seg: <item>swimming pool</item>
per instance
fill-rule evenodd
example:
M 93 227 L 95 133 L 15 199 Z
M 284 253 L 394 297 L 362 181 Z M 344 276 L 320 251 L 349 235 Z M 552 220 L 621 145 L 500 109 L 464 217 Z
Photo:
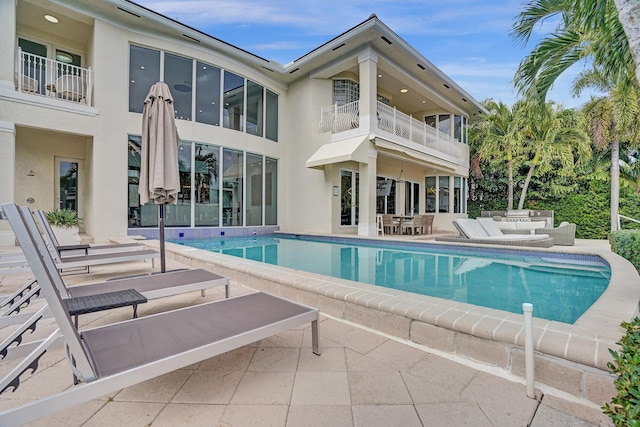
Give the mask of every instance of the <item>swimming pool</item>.
M 522 314 L 522 302 L 533 303 L 536 317 L 573 324 L 599 297 L 608 285 L 611 275 L 608 265 L 599 256 L 562 254 L 544 252 L 478 248 L 463 248 L 421 243 L 385 242 L 370 240 L 278 234 L 245 238 L 171 240 L 175 243 L 284 267 L 345 279 Z

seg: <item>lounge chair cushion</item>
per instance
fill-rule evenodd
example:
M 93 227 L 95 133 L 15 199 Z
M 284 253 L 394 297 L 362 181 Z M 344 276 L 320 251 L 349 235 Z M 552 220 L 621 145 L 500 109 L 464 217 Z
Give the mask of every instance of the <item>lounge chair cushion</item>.
M 499 227 L 498 228 L 497 222 L 490 218 L 478 218 L 477 220 L 481 226 L 489 236 L 502 236 L 504 235 Z
M 477 238 L 488 237 L 488 235 L 482 227 L 479 222 L 473 219 L 456 219 L 455 222 L 458 226 L 459 231 L 467 238 Z

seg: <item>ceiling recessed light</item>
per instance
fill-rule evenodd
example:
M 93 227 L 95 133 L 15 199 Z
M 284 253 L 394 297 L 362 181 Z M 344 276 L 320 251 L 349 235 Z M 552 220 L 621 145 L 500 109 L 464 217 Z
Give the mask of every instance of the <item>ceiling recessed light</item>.
M 378 77 L 381 78 L 382 76 L 382 74 L 378 74 Z
M 59 22 L 58 18 L 52 15 L 47 14 L 43 17 L 49 22 L 56 24 Z
M 403 88 L 399 91 L 402 93 L 407 93 L 408 91 L 408 89 L 404 88 Z
M 423 100 L 422 103 L 425 104 L 426 102 L 426 100 Z

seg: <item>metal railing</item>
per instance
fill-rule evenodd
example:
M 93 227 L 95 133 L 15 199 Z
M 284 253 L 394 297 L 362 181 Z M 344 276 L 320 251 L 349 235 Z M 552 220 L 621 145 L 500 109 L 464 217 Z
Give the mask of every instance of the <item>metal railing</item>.
M 16 88 L 20 92 L 52 98 L 65 100 L 71 102 L 90 105 L 92 88 L 93 76 L 91 68 L 84 68 L 25 52 L 18 48 L 15 81 Z
M 466 145 L 428 125 L 423 121 L 418 120 L 409 115 L 399 111 L 395 108 L 378 101 L 377 106 L 377 128 L 383 131 L 424 146 L 449 155 L 455 158 L 461 158 L 468 155 L 468 149 Z M 351 103 L 340 106 L 336 104 L 321 109 L 321 115 L 320 128 L 321 132 L 329 132 L 336 133 L 354 129 L 359 127 L 359 100 Z
M 621 227 L 621 218 L 623 218 L 630 221 L 635 222 L 640 224 L 640 220 L 639 220 L 629 217 L 619 214 L 617 216 L 617 229 L 619 230 L 623 229 Z

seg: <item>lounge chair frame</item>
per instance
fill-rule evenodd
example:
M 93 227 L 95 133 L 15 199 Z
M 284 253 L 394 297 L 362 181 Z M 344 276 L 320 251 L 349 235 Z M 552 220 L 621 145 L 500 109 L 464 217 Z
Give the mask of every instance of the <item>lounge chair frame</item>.
M 12 224 L 16 235 L 30 264 L 59 328 L 9 374 L 13 377 L 6 388 L 18 387 L 21 375 L 30 369 L 35 371 L 39 359 L 51 344 L 64 336 L 67 359 L 74 375 L 83 383 L 56 394 L 0 413 L 0 425 L 20 425 L 101 396 L 184 367 L 304 324 L 311 323 L 313 353 L 320 355 L 318 336 L 319 310 L 261 292 L 161 313 L 79 332 L 75 328 L 52 278 L 59 274 L 49 252 L 41 252 L 16 205 L 12 203 L 2 205 Z

